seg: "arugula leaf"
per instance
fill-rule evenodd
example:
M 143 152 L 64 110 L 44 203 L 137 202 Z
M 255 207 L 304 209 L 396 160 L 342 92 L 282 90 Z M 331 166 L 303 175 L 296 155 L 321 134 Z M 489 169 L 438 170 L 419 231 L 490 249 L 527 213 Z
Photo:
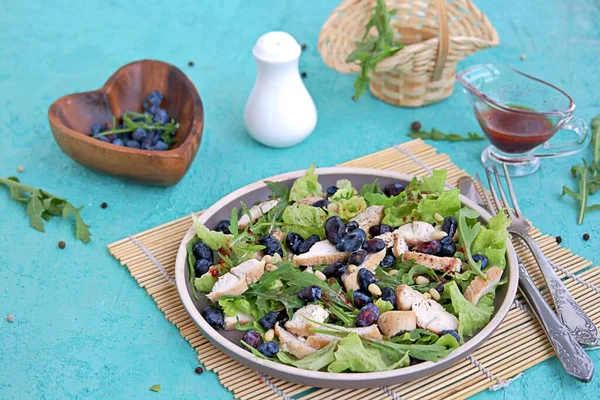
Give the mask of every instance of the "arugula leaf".
M 391 341 L 395 343 L 408 344 L 431 344 L 436 343 L 439 337 L 438 335 L 432 332 L 426 330 L 420 329 L 416 329 L 393 337 Z
M 293 204 L 285 208 L 282 214 L 282 219 L 284 223 L 283 228 L 286 233 L 292 232 L 300 234 L 305 239 L 314 234 L 318 235 L 321 239 L 325 237 L 324 225 L 327 218 L 327 214 L 323 209 L 304 204 Z
M 281 198 L 289 196 L 290 189 L 285 185 L 279 182 L 265 181 L 266 186 L 272 191 L 270 198 L 273 199 Z
M 406 191 L 397 195 L 389 197 L 382 193 L 365 193 L 364 197 L 369 205 L 379 205 L 387 207 L 390 207 L 396 204 L 405 202 L 407 197 Z
M 383 193 L 379 186 L 379 179 L 376 179 L 373 184 L 365 184 L 359 191 L 359 195 L 365 197 L 366 193 L 377 194 L 383 194 Z M 367 201 L 368 203 L 368 198 Z
M 306 171 L 305 175 L 296 179 L 292 186 L 290 190 L 289 199 L 291 201 L 297 201 L 308 196 L 312 194 L 322 194 L 322 187 L 318 180 L 318 176 L 314 173 L 315 167 L 313 163 L 310 168 Z
M 235 329 L 238 331 L 246 331 L 255 330 L 259 332 L 263 337 L 265 333 L 265 329 L 260 325 L 260 323 L 255 320 L 254 320 L 244 325 L 240 324 L 238 320 L 235 325 Z
M 455 133 L 451 133 L 447 134 L 440 131 L 434 128 L 430 132 L 424 131 L 412 131 L 407 134 L 410 137 L 414 139 L 418 138 L 439 141 L 449 141 L 453 142 L 462 141 L 476 141 L 482 140 L 486 139 L 482 136 L 473 132 L 468 132 L 466 137 Z
M 460 209 L 457 215 L 457 219 L 458 233 L 460 248 L 464 250 L 466 260 L 471 271 L 485 279 L 485 275 L 481 270 L 481 261 L 475 262 L 472 258 L 472 252 L 471 247 L 478 235 L 482 227 L 480 222 L 468 223 L 475 221 L 478 216 L 474 211 L 465 207 L 465 208 Z
M 42 215 L 45 211 L 42 200 L 40 198 L 40 193 L 38 189 L 32 193 L 27 206 L 26 213 L 30 219 L 30 225 L 35 229 L 41 232 L 45 232 L 44 225 L 42 219 Z
M 122 117 L 123 127 L 121 128 L 116 128 L 117 124 L 116 116 L 112 116 L 112 129 L 100 133 L 96 136 L 104 136 L 112 134 L 129 133 L 134 131 L 139 128 L 149 131 L 153 130 L 161 132 L 161 140 L 169 146 L 177 141 L 173 137 L 180 125 L 173 119 L 165 125 L 161 125 L 160 123 L 154 122 L 153 117 L 149 114 L 130 111 L 124 112 Z
M 76 237 L 86 243 L 91 240 L 91 234 L 89 231 L 89 225 L 85 224 L 78 211 L 84 207 L 76 208 L 69 203 L 65 203 L 63 209 L 62 215 L 64 219 L 68 219 L 69 215 L 73 215 L 75 222 L 75 231 Z

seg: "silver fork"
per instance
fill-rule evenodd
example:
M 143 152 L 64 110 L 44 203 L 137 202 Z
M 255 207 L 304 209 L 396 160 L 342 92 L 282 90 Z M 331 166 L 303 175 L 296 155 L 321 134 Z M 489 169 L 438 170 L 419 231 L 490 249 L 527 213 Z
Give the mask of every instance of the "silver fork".
M 502 201 L 501 202 L 494 188 L 490 171 L 486 169 L 486 173 L 493 199 L 498 211 L 505 206 L 511 220 L 508 231 L 522 239 L 531 251 L 539 266 L 548 287 L 558 315 L 563 324 L 580 344 L 587 345 L 595 344 L 598 339 L 598 329 L 576 302 L 554 270 L 554 265 L 543 253 L 537 244 L 528 234 L 531 224 L 522 216 L 506 166 L 504 164 L 504 174 L 513 206 L 513 210 L 509 206 L 497 168 L 494 166 L 494 175 Z

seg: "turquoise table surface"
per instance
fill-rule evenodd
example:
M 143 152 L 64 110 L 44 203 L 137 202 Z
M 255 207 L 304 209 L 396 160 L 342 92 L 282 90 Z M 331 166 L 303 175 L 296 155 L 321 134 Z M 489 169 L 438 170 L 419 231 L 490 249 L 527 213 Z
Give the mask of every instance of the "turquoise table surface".
M 408 140 L 405 134 L 411 121 L 420 120 L 425 127 L 464 133 L 479 129 L 460 90 L 441 103 L 418 109 L 398 109 L 366 95 L 357 104 L 351 100 L 353 77 L 327 69 L 316 50 L 319 29 L 338 1 L 328 0 L 293 1 L 191 0 L 169 2 L 156 0 L 0 1 L 0 176 L 16 175 L 18 165 L 26 169 L 18 178 L 84 206 L 83 217 L 91 223 L 93 239 L 89 245 L 74 240 L 71 224 L 58 220 L 48 223 L 44 235 L 30 228 L 22 206 L 12 201 L 3 187 L 0 194 L 0 399 L 58 398 L 198 398 L 215 400 L 232 398 L 211 372 L 196 376 L 197 357 L 175 327 L 168 323 L 151 299 L 107 252 L 106 244 L 204 208 L 236 188 L 271 175 L 307 167 L 312 160 L 319 166 L 334 165 Z M 160 59 L 177 65 L 191 78 L 204 100 L 206 119 L 200 151 L 185 178 L 173 188 L 146 187 L 91 171 L 69 159 L 53 141 L 46 115 L 50 104 L 61 95 L 98 88 L 120 65 L 142 58 Z M 587 120 L 600 112 L 600 3 L 596 0 L 475 1 L 499 31 L 501 46 L 481 52 L 461 62 L 460 67 L 486 62 L 504 62 L 554 83 L 568 91 L 579 105 L 575 114 Z M 306 84 L 320 112 L 318 125 L 313 135 L 297 147 L 281 150 L 267 148 L 253 141 L 244 130 L 243 109 L 256 75 L 251 49 L 259 35 L 272 30 L 285 30 L 309 46 L 300 59 L 300 69 L 307 72 Z M 571 182 L 569 167 L 582 158 L 577 156 L 545 161 L 538 174 L 514 181 L 523 210 L 544 233 L 563 236 L 565 246 L 596 263 L 600 263 L 600 213 L 587 215 L 584 226 L 577 226 L 574 202 L 560 197 L 562 184 Z M 555 358 L 533 368 L 503 391 L 478 393 L 475 399 L 591 399 L 600 396 L 600 377 L 585 385 L 566 376 Z M 470 173 L 482 172 L 478 157 L 486 142 L 454 143 L 432 143 Z M 162 384 L 160 394 L 149 392 L 150 385 Z M 600 355 L 590 352 L 596 367 L 600 369 Z M 68 243 L 64 251 L 56 247 L 59 239 Z M 12 325 L 4 317 L 10 313 L 16 317 Z M 580 237 L 587 231 L 592 239 L 586 242 Z

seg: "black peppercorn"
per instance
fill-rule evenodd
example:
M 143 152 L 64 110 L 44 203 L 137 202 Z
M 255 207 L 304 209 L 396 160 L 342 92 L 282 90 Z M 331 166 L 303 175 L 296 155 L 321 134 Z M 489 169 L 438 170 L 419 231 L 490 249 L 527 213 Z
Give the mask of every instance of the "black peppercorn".
M 60 249 L 64 249 L 66 247 L 66 243 L 64 241 L 60 241 L 58 242 L 58 246 Z
M 562 238 L 561 236 L 557 236 L 555 239 L 557 244 L 560 244 L 562 242 Z
M 586 232 L 583 236 L 583 238 L 586 242 L 587 241 L 590 239 L 590 235 L 587 233 Z
M 416 121 L 412 122 L 410 127 L 412 131 L 418 132 L 419 131 L 420 131 L 422 126 L 420 122 L 419 121 Z

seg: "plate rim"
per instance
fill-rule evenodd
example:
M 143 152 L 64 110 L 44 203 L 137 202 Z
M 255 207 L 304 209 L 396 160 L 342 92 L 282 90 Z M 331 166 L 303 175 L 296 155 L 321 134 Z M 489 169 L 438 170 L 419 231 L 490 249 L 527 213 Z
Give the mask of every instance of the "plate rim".
M 179 245 L 175 267 L 176 288 L 186 311 L 207 339 L 230 357 L 249 367 L 253 367 L 277 378 L 318 387 L 341 388 L 370 388 L 392 383 L 399 383 L 428 376 L 450 367 L 472 353 L 487 340 L 502 322 L 514 301 L 518 284 L 518 266 L 516 253 L 509 238 L 507 238 L 507 264 L 506 268 L 509 272 L 506 297 L 489 323 L 467 342 L 437 362 L 425 362 L 412 366 L 387 371 L 354 373 L 356 372 L 334 373 L 323 371 L 311 371 L 262 359 L 256 356 L 225 338 L 207 323 L 196 308 L 188 291 L 185 276 L 187 257 L 186 243 L 195 235 L 192 224 Z M 249 192 L 266 186 L 265 181 L 277 182 L 299 177 L 305 173 L 304 169 L 268 177 L 246 185 L 221 198 L 199 215 L 194 213 L 202 222 L 224 206 Z M 354 167 L 327 167 L 315 169 L 315 174 L 320 175 L 350 174 L 371 176 L 375 178 L 382 177 L 410 181 L 414 175 L 393 171 L 370 168 Z M 469 199 L 459 194 L 460 202 L 475 211 L 487 222 L 492 217 L 488 212 Z

